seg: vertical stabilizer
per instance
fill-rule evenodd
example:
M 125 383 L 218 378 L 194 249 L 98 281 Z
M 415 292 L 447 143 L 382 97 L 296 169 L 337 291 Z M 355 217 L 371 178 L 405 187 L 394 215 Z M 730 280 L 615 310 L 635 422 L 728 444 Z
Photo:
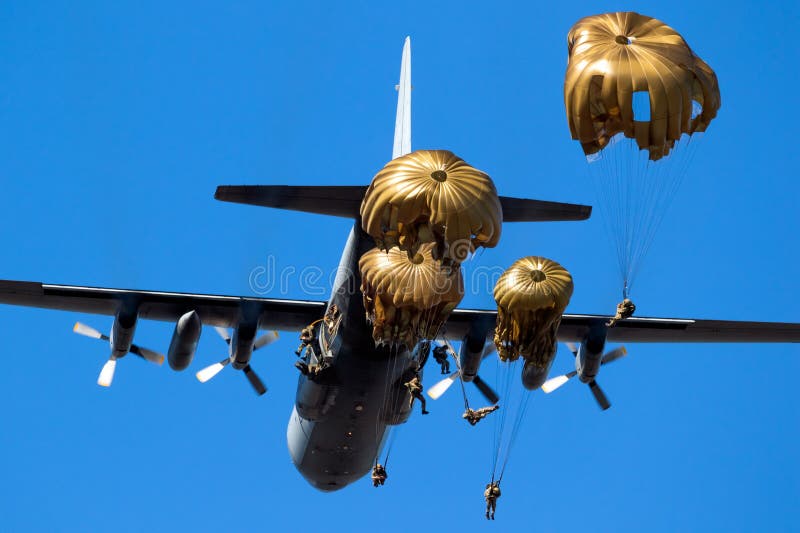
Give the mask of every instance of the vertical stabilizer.
M 406 37 L 402 54 L 400 80 L 397 87 L 398 93 L 398 98 L 396 119 L 392 159 L 411 153 L 411 52 L 410 37 Z

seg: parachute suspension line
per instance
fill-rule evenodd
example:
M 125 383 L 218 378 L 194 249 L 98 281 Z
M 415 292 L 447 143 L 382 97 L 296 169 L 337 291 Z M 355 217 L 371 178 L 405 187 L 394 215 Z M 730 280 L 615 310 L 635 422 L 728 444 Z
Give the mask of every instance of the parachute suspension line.
M 438 336 L 438 331 L 434 332 L 430 331 L 431 326 L 435 323 L 436 319 L 436 310 L 432 309 L 428 309 L 422 316 L 424 327 L 425 341 L 431 341 Z M 432 337 L 432 339 L 428 339 L 428 336 Z
M 394 443 L 396 439 L 397 431 L 399 431 L 399 427 L 393 426 L 389 428 L 389 434 L 387 448 L 384 459 L 383 464 L 384 468 L 387 468 L 389 459 Z
M 503 451 L 506 455 L 511 451 L 507 444 L 504 448 L 504 443 L 511 440 L 506 435 L 506 422 L 509 413 L 512 409 L 513 403 L 511 396 L 512 389 L 511 384 L 513 380 L 514 376 L 518 374 L 518 360 L 511 362 L 502 362 L 498 356 L 496 363 L 496 377 L 495 384 L 498 390 L 500 397 L 505 399 L 505 405 L 500 411 L 499 416 L 495 417 L 494 430 L 494 445 L 492 449 L 492 467 L 491 476 L 494 481 L 497 477 L 498 467 Z
M 396 392 L 394 389 L 394 378 L 397 366 L 397 346 L 391 345 L 389 351 L 389 360 L 386 365 L 382 404 L 375 423 L 375 463 L 377 466 L 381 450 L 380 447 L 383 436 L 380 431 L 381 425 L 385 425 L 390 406 L 396 404 Z M 392 426 L 389 426 L 387 430 L 391 439 Z
M 458 378 L 459 382 L 465 407 L 465 411 L 469 409 L 469 404 L 465 384 L 464 386 L 463 373 L 460 364 L 459 356 L 452 350 L 449 351 L 453 351 L 453 358 L 456 364 L 457 369 L 459 373 Z M 452 346 L 448 341 L 447 343 L 448 347 Z
M 696 152 L 698 141 L 690 142 L 693 136 L 685 135 L 676 143 L 671 153 L 658 161 L 650 161 L 648 150 L 640 150 L 635 140 L 626 138 L 621 134 L 617 134 L 602 151 L 588 157 L 590 174 L 606 229 L 616 252 L 622 286 L 623 298 L 628 298 L 638 273 L 671 202 L 684 179 Z
M 379 464 L 380 448 L 380 434 L 379 429 L 390 408 L 396 406 L 404 392 L 402 388 L 395 388 L 395 376 L 397 375 L 398 365 L 401 365 L 400 356 L 401 347 L 397 344 L 392 344 L 390 348 L 390 362 L 387 362 L 385 376 L 385 389 L 382 408 L 376 423 L 376 444 L 375 465 Z M 394 444 L 399 427 L 395 425 L 388 425 L 386 438 L 387 446 L 383 466 L 386 467 Z M 413 349 L 412 351 L 412 359 L 416 360 L 421 364 L 423 358 L 421 352 L 417 352 L 417 356 L 413 357 Z M 402 372 L 400 378 L 402 378 Z
M 387 361 L 385 373 L 384 386 L 382 401 L 375 423 L 375 465 L 377 466 L 380 453 L 380 442 L 381 438 L 380 431 L 381 422 L 386 416 L 388 401 L 388 397 L 390 393 L 390 385 L 389 381 L 390 377 L 390 362 Z
M 493 434 L 493 446 L 490 451 L 492 455 L 492 479 L 494 479 L 500 451 L 501 439 L 505 425 L 505 421 L 510 404 L 503 407 L 498 417 L 494 417 Z M 508 401 L 507 395 L 510 376 L 510 373 L 506 367 L 508 363 L 503 363 L 498 356 L 496 362 L 495 387 L 499 394 Z
M 636 254 L 632 259 L 631 283 L 650 248 L 671 204 L 680 188 L 694 158 L 699 142 L 690 143 L 692 136 L 684 135 L 681 140 L 677 141 L 672 153 L 658 162 L 647 161 L 649 165 L 653 167 L 653 180 L 655 185 L 653 194 L 648 200 L 653 209 L 653 215 L 645 220 L 642 243 Z
M 521 401 L 521 405 L 517 413 L 512 431 L 505 458 L 499 476 L 498 481 L 502 481 L 510 456 L 511 449 L 513 448 L 520 430 L 522 422 L 525 418 L 531 395 L 531 392 L 523 392 L 523 398 Z

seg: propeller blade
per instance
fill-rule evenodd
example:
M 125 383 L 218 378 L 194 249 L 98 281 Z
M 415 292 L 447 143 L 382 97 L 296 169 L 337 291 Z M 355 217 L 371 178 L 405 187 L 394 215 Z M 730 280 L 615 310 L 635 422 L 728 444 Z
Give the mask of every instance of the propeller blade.
M 453 373 L 449 376 L 436 383 L 436 384 L 427 391 L 429 397 L 435 400 L 441 397 L 460 376 L 460 370 Z
M 607 410 L 611 405 L 605 394 L 595 380 L 591 381 L 588 384 L 597 402 L 602 410 Z
M 129 351 L 134 354 L 148 361 L 159 365 L 163 364 L 165 357 L 164 355 L 154 351 L 144 348 L 132 344 Z
M 97 384 L 104 387 L 109 387 L 112 383 L 114 376 L 117 360 L 111 357 L 104 365 L 102 368 L 97 381 Z
M 605 354 L 604 355 L 601 361 L 601 366 L 615 361 L 627 355 L 627 349 L 623 346 L 621 346 Z
M 495 404 L 499 402 L 499 396 L 480 376 L 476 375 L 473 379 L 473 383 L 478 389 L 481 393 L 491 404 Z
M 458 359 L 458 353 L 454 348 L 450 342 L 450 341 L 445 338 L 444 341 L 449 350 L 454 358 Z
M 254 389 L 259 396 L 264 394 L 267 392 L 267 388 L 249 364 L 243 368 L 243 372 Z
M 574 356 L 577 356 L 578 352 L 578 347 L 575 343 L 569 342 L 564 343 L 566 344 L 567 348 L 571 351 Z
M 274 342 L 280 337 L 277 331 L 272 331 L 259 337 L 254 343 L 253 349 L 257 350 Z
M 214 327 L 214 328 L 221 338 L 228 344 L 230 344 L 231 338 L 229 333 L 227 329 L 217 326 Z
M 541 387 L 544 392 L 548 394 L 554 391 L 564 385 L 568 380 L 577 375 L 577 371 L 572 371 L 567 374 L 558 376 L 550 379 L 545 382 Z
M 208 381 L 220 372 L 223 368 L 229 364 L 230 360 L 229 358 L 225 358 L 225 359 L 217 363 L 212 364 L 196 373 L 196 377 L 202 384 Z
M 101 333 L 95 329 L 80 322 L 76 322 L 73 328 L 74 332 L 87 337 L 103 340 L 109 340 L 109 337 Z

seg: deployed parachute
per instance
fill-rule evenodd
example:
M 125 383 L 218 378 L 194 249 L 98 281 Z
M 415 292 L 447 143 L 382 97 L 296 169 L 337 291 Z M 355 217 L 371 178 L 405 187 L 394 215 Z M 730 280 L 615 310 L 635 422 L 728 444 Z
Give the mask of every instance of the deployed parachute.
M 568 304 L 573 292 L 573 282 L 570 273 L 556 262 L 542 257 L 532 256 L 517 260 L 499 278 L 494 289 L 494 297 L 497 304 L 497 318 L 493 340 L 498 354 L 496 373 L 496 386 L 503 401 L 500 414 L 495 417 L 495 427 L 492 451 L 491 481 L 499 484 L 502 480 L 518 435 L 526 416 L 532 390 L 539 387 L 545 380 L 556 353 L 556 336 L 564 309 Z M 522 365 L 521 384 L 512 378 L 518 374 Z
M 472 167 L 451 152 L 444 150 L 419 150 L 392 160 L 374 177 L 367 191 L 360 210 L 363 229 L 375 239 L 377 247 L 386 251 L 396 246 L 413 258 L 422 243 L 436 243 L 431 249 L 434 258 L 458 264 L 478 247 L 494 247 L 500 239 L 502 220 L 502 210 L 494 184 L 488 175 Z
M 410 349 L 414 347 L 420 338 L 433 339 L 451 311 L 457 306 L 463 296 L 463 281 L 460 269 L 443 269 L 440 263 L 432 257 L 433 244 L 419 245 L 417 252 L 410 259 L 407 253 L 396 247 L 386 252 L 376 248 L 364 254 L 359 262 L 362 281 L 362 290 L 367 319 L 373 325 L 373 337 L 376 343 L 403 344 Z
M 655 161 L 667 155 L 681 135 L 704 131 L 720 108 L 720 96 L 716 76 L 709 66 L 693 53 L 686 42 L 675 30 L 658 20 L 632 12 L 621 12 L 586 17 L 574 25 L 568 36 L 569 60 L 564 87 L 568 121 L 573 138 L 580 141 L 586 154 L 593 154 L 607 146 L 613 136 L 621 132 L 627 137 L 635 139 L 639 148 L 649 152 L 649 158 Z M 633 105 L 633 95 L 638 92 L 648 93 L 650 106 L 649 118 L 637 117 Z M 699 114 L 692 114 L 693 101 L 703 107 Z
M 564 86 L 566 113 L 572 138 L 579 141 L 587 158 L 600 195 L 600 208 L 604 211 L 616 244 L 623 282 L 623 293 L 627 296 L 638 266 L 647 250 L 672 196 L 686 172 L 693 153 L 688 145 L 692 135 L 705 131 L 716 115 L 721 103 L 716 75 L 708 65 L 695 55 L 681 35 L 661 21 L 633 12 L 619 12 L 586 17 L 576 23 L 568 34 L 569 59 Z
M 570 300 L 573 290 L 573 282 L 570 273 L 556 262 L 542 257 L 532 256 L 517 260 L 502 275 L 494 287 L 494 296 L 498 308 L 494 340 L 500 360 L 513 362 L 521 356 L 528 363 L 540 368 L 548 368 L 556 350 L 556 335 L 563 312 Z

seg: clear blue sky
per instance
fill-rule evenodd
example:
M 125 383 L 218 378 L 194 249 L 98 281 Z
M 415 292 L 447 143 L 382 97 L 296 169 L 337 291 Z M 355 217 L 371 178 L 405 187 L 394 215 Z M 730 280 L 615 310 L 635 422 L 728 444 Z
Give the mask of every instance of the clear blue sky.
M 798 86 L 798 3 L 670 2 L 626 4 L 603 2 L 423 2 L 285 2 L 8 2 L 0 5 L 0 277 L 59 283 L 249 295 L 248 273 L 274 255 L 279 266 L 335 268 L 349 227 L 348 221 L 215 202 L 216 184 L 365 184 L 390 157 L 401 46 L 406 34 L 413 37 L 413 147 L 448 148 L 493 176 L 502 195 L 594 203 L 579 146 L 569 139 L 562 98 L 567 30 L 582 15 L 632 8 L 673 25 L 718 73 L 724 102 L 662 227 L 636 286 L 641 315 L 799 322 L 797 137 L 795 91 Z M 386 487 L 376 491 L 366 479 L 336 494 L 317 493 L 296 472 L 286 451 L 285 430 L 294 397 L 296 334 L 288 333 L 253 361 L 271 390 L 257 399 L 242 376 L 227 371 L 206 386 L 195 382 L 193 371 L 222 357 L 225 347 L 210 329 L 204 332 L 192 370 L 181 374 L 126 358 L 110 390 L 94 385 L 108 347 L 70 332 L 76 319 L 106 330 L 111 318 L 1 306 L 0 346 L 5 362 L 0 378 L 0 531 L 295 531 L 406 531 L 410 529 L 563 531 L 784 531 L 800 529 L 800 461 L 798 457 L 800 349 L 796 346 L 629 346 L 630 356 L 600 376 L 614 407 L 602 414 L 585 388 L 572 383 L 554 395 L 535 395 L 505 482 L 496 522 L 488 526 L 482 515 L 492 427 L 469 428 L 461 419 L 458 393 L 431 406 L 432 416 L 414 416 L 399 432 Z M 598 217 L 584 223 L 507 225 L 500 246 L 481 255 L 480 264 L 507 266 L 519 256 L 538 254 L 558 260 L 574 274 L 576 288 L 569 312 L 607 312 L 619 298 L 615 259 Z M 136 342 L 166 351 L 172 325 L 142 322 Z M 469 295 L 463 306 L 490 308 L 491 294 Z M 568 371 L 573 359 L 561 348 L 554 369 Z M 286 297 L 304 297 L 295 278 Z M 429 369 L 426 385 L 438 377 Z

